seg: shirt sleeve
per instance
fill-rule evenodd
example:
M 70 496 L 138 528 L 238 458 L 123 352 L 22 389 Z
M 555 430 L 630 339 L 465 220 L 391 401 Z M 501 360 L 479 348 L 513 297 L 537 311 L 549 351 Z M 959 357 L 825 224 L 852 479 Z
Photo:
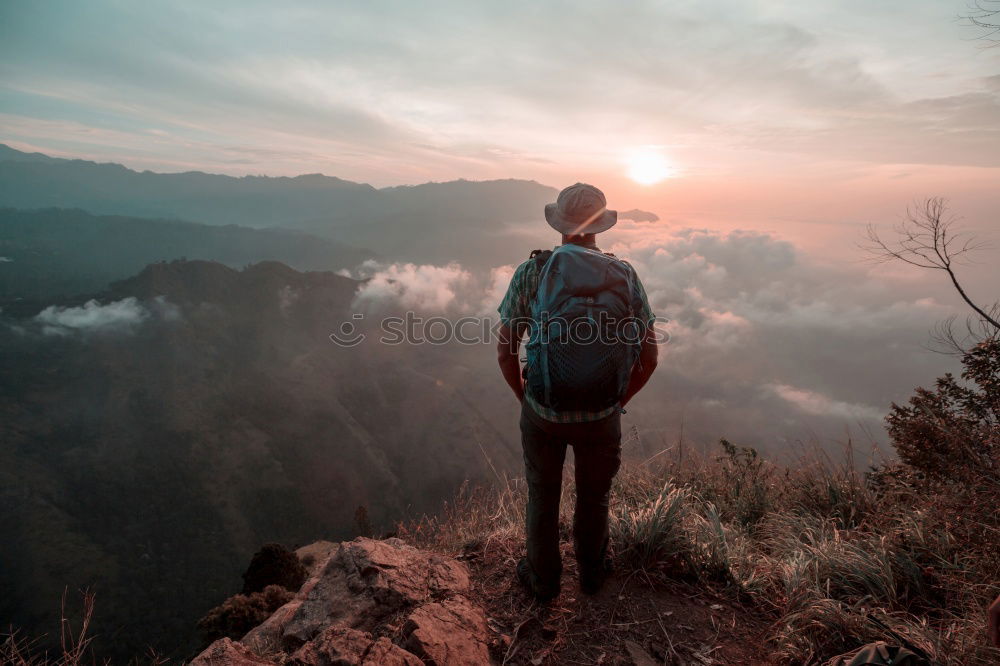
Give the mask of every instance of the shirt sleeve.
M 633 283 L 633 305 L 637 318 L 641 321 L 648 327 L 653 325 L 655 317 L 650 305 L 643 285 L 638 275 L 633 268 L 633 274 L 634 278 Z
M 526 276 L 528 261 L 518 266 L 513 275 L 505 295 L 498 308 L 500 323 L 512 329 L 530 320 L 530 310 L 528 300 L 528 292 L 526 284 Z

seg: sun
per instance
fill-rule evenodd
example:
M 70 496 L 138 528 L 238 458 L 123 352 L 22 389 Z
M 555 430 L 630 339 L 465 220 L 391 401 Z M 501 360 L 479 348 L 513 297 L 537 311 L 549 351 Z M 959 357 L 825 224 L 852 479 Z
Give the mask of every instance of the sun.
M 675 170 L 668 160 L 656 149 L 652 147 L 647 147 L 633 151 L 628 156 L 626 161 L 628 168 L 628 176 L 637 183 L 644 185 L 651 185 L 671 177 L 675 174 Z

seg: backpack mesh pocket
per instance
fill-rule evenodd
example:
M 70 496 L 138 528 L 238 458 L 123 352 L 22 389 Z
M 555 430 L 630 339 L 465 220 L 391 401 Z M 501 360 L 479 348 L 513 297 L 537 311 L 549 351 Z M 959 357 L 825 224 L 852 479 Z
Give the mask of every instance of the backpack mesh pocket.
M 622 374 L 622 367 L 630 367 L 628 360 L 629 350 L 627 346 L 618 342 L 600 341 L 587 342 L 563 341 L 553 341 L 548 346 L 548 366 L 551 388 L 551 408 L 559 410 L 574 410 L 597 411 L 611 407 L 619 401 L 624 390 Z

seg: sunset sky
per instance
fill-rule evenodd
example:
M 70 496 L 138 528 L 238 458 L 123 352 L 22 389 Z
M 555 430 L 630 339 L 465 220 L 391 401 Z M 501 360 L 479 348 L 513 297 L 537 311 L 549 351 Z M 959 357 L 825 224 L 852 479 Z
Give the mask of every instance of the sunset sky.
M 965 0 L 689 2 L 576 2 L 298 2 L 293 10 L 274 3 L 191 3 L 67 2 L 3 3 L 0 25 L 0 140 L 19 149 L 126 164 L 136 169 L 282 175 L 318 172 L 381 186 L 456 179 L 529 178 L 558 187 L 582 179 L 604 186 L 612 205 L 650 209 L 669 221 L 723 228 L 748 227 L 781 232 L 804 242 L 826 242 L 842 224 L 894 220 L 914 198 L 946 195 L 973 228 L 988 229 L 1000 204 L 1000 48 L 987 48 L 978 30 L 961 19 Z M 671 177 L 642 185 L 628 177 L 637 159 L 653 160 Z

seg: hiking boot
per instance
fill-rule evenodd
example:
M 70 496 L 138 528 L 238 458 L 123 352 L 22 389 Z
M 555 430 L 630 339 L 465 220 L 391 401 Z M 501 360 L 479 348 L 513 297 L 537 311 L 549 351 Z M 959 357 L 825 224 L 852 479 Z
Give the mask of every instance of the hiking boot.
M 595 595 L 601 590 L 605 582 L 612 572 L 611 561 L 605 560 L 601 566 L 594 568 L 585 568 L 581 567 L 579 571 L 579 583 L 581 591 L 585 594 L 590 595 Z
M 521 558 L 516 565 L 516 573 L 518 581 L 533 598 L 539 603 L 546 603 L 558 596 L 559 592 L 558 588 L 539 591 L 533 582 L 533 578 L 530 566 L 526 558 Z

